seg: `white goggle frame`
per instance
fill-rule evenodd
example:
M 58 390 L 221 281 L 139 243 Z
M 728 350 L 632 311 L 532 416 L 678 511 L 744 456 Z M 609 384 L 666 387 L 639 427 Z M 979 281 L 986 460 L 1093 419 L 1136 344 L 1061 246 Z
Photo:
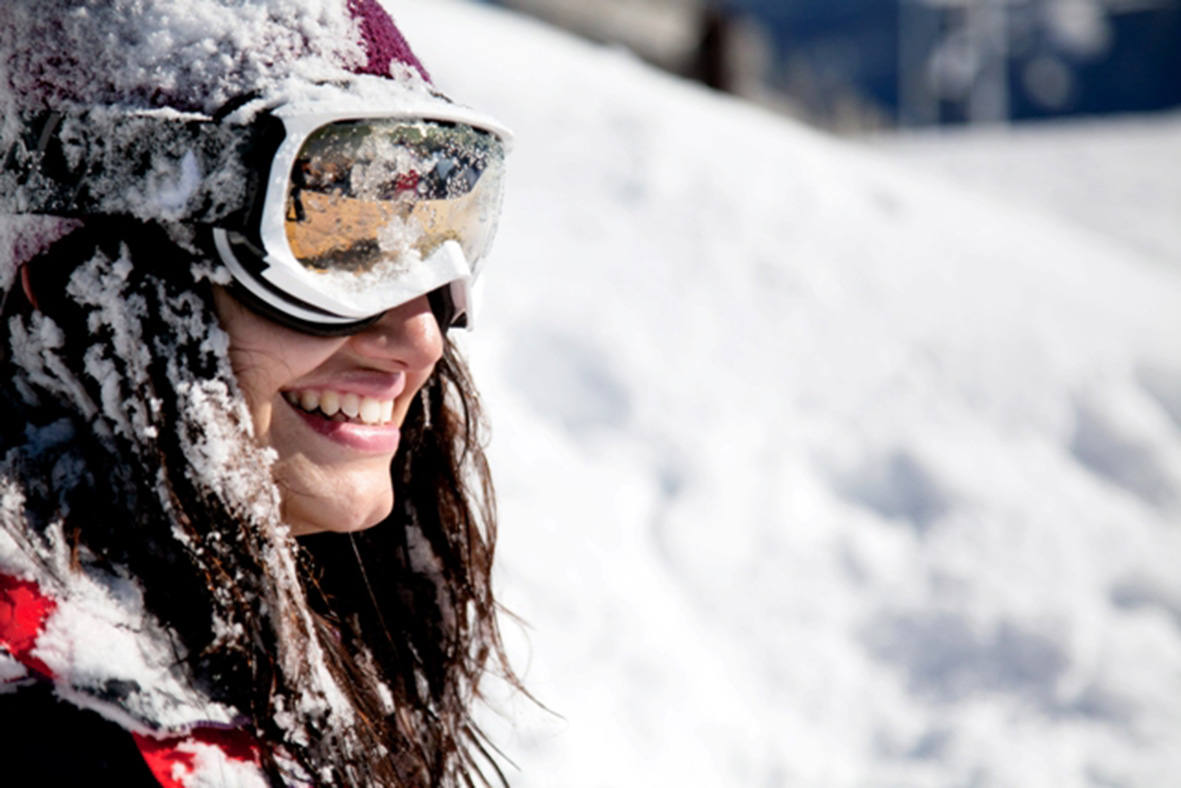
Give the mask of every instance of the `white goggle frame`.
M 481 270 L 480 259 L 468 260 L 459 242 L 448 240 L 396 278 L 383 283 L 379 293 L 368 293 L 356 288 L 326 286 L 325 278 L 308 270 L 292 253 L 285 227 L 286 202 L 292 174 L 298 156 L 309 136 L 327 125 L 351 121 L 392 120 L 439 122 L 465 125 L 497 137 L 506 153 L 511 145 L 512 134 L 496 121 L 460 106 L 441 106 L 436 99 L 419 107 L 408 107 L 395 112 L 364 113 L 332 111 L 313 111 L 285 104 L 270 113 L 283 124 L 285 135 L 271 161 L 265 185 L 258 234 L 263 250 L 243 247 L 241 236 L 225 228 L 213 227 L 213 239 L 216 250 L 238 284 L 266 306 L 291 319 L 293 323 L 329 333 L 375 318 L 385 311 L 449 285 L 451 307 L 467 328 L 473 324 L 471 289 Z M 242 257 L 257 258 L 252 265 L 243 261 Z

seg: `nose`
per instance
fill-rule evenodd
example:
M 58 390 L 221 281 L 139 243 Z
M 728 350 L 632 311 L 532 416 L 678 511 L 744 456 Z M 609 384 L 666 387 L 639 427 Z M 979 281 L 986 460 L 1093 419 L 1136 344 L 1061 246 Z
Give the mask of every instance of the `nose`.
M 441 358 L 443 351 L 443 335 L 431 309 L 427 296 L 423 295 L 387 311 L 380 319 L 351 337 L 350 343 L 354 351 L 363 356 L 406 370 L 416 370 L 430 368 Z

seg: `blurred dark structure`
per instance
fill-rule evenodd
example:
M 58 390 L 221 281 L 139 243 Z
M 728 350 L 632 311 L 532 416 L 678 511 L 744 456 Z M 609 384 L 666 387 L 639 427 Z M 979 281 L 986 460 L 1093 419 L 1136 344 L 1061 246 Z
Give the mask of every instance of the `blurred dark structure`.
M 715 0 L 483 0 L 534 16 L 600 43 L 623 46 L 645 60 L 661 68 L 699 81 L 712 87 L 770 105 L 782 104 L 783 97 L 772 89 L 767 77 L 774 73 L 771 37 L 767 29 L 759 23 L 757 16 L 732 3 Z
M 494 0 L 500 4 L 531 13 L 599 41 L 622 44 L 654 64 L 839 130 L 858 131 L 884 127 L 1002 122 L 1070 115 L 1157 111 L 1181 106 L 1181 0 L 593 0 Z
M 721 9 L 713 6 L 703 9 L 700 27 L 701 33 L 696 50 L 696 56 L 692 61 L 689 75 L 710 87 L 728 92 L 735 92 L 735 81 L 730 62 L 734 56 L 732 49 L 734 43 L 730 34 L 731 17 Z

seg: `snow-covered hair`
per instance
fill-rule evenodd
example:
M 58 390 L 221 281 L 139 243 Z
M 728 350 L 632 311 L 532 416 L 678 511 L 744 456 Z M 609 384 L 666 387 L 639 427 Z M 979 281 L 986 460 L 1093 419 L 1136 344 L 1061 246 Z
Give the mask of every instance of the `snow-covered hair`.
M 97 576 L 133 583 L 146 629 L 161 629 L 176 657 L 164 670 L 254 733 L 272 778 L 345 786 L 470 784 L 495 767 L 470 714 L 487 659 L 503 659 L 489 579 L 496 527 L 490 478 L 478 435 L 481 414 L 465 366 L 450 342 L 430 381 L 407 415 L 391 473 L 396 508 L 386 521 L 360 534 L 305 536 L 298 545 L 281 519 L 271 451 L 253 440 L 250 417 L 228 360 L 228 336 L 218 327 L 211 288 L 225 277 L 190 227 L 134 218 L 0 218 L 0 397 L 12 415 L 0 424 L 0 572 L 34 579 L 63 600 Z M 0 112 L 8 123 L 30 111 L 99 105 L 151 106 L 208 112 L 241 95 L 280 97 L 342 78 L 384 81 L 393 89 L 432 92 L 429 76 L 376 0 L 303 0 L 273 4 L 249 0 L 6 0 L 0 11 Z M 140 675 L 138 686 L 112 696 L 109 686 L 59 688 L 59 694 L 150 731 L 170 726 L 151 712 L 152 676 Z

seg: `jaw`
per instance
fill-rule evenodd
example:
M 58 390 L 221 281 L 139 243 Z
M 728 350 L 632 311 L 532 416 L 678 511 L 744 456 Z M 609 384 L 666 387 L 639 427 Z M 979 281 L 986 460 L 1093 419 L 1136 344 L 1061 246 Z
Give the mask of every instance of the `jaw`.
M 282 459 L 275 465 L 275 477 L 280 490 L 283 517 L 296 536 L 323 531 L 348 532 L 366 529 L 382 521 L 393 509 L 394 497 L 388 462 L 374 462 L 343 464 L 328 466 L 310 461 L 304 454 Z
M 349 532 L 368 528 L 384 519 L 393 508 L 393 493 L 390 466 L 394 455 L 393 451 L 377 453 L 359 452 L 317 433 L 285 401 L 274 406 L 271 428 L 263 440 L 278 452 L 279 459 L 274 466 L 275 479 L 280 491 L 283 516 L 296 535 L 325 531 Z

